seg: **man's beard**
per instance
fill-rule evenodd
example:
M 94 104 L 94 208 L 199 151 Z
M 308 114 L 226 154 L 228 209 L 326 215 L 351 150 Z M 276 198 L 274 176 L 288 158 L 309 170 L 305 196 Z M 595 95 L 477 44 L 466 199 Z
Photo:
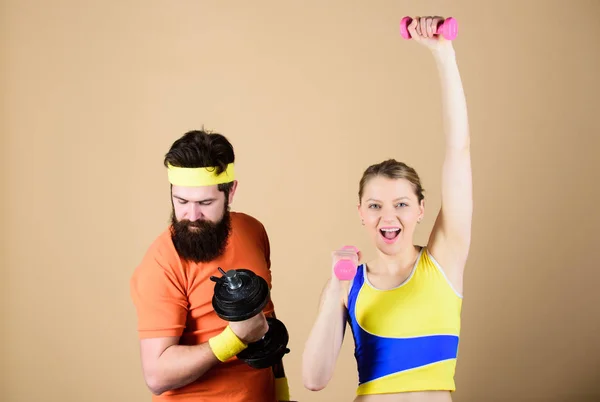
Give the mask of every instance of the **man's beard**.
M 219 222 L 215 223 L 210 221 L 202 220 L 191 222 L 188 220 L 177 221 L 173 212 L 170 220 L 172 224 L 171 232 L 171 236 L 175 247 L 181 258 L 192 261 L 196 263 L 212 261 L 223 254 L 227 245 L 231 229 L 231 219 L 229 210 L 226 204 L 223 217 Z

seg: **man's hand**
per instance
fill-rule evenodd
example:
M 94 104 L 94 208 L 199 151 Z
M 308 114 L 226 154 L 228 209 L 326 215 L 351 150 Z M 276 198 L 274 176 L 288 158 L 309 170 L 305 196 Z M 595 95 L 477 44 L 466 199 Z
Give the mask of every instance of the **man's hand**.
M 247 344 L 257 342 L 265 335 L 269 327 L 263 312 L 262 312 L 244 321 L 232 322 L 228 322 L 231 329 L 241 341 Z

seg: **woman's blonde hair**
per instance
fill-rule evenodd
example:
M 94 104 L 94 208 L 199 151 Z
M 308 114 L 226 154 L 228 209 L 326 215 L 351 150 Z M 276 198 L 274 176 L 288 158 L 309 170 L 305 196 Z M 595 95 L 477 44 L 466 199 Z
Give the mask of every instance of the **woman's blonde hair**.
M 413 186 L 416 197 L 417 196 L 419 203 L 424 199 L 424 190 L 417 172 L 411 167 L 402 162 L 397 161 L 393 159 L 389 159 L 380 163 L 369 166 L 364 172 L 359 185 L 359 201 L 361 203 L 365 185 L 373 178 L 379 176 L 383 176 L 392 179 L 407 179 Z

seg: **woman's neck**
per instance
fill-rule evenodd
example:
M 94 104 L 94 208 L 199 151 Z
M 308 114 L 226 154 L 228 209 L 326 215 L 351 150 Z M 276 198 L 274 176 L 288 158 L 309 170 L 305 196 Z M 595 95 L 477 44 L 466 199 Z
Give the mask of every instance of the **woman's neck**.
M 376 263 L 379 269 L 384 272 L 394 275 L 407 272 L 406 271 L 411 271 L 419 254 L 420 248 L 421 247 L 412 245 L 411 247 L 404 248 L 398 253 L 393 255 L 389 255 L 379 252 L 379 257 Z

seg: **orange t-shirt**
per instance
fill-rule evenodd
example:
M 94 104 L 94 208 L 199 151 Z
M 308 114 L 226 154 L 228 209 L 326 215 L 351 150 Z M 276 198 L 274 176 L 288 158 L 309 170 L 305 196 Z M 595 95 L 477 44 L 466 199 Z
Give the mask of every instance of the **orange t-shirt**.
M 180 335 L 180 344 L 191 345 L 203 343 L 223 331 L 228 323 L 216 315 L 211 304 L 215 282 L 210 280 L 210 275 L 221 276 L 218 266 L 224 270 L 244 268 L 249 269 L 265 279 L 271 289 L 270 254 L 269 240 L 264 226 L 255 218 L 239 212 L 231 212 L 232 231 L 224 254 L 212 262 L 196 264 L 181 260 L 172 242 L 169 229 L 165 230 L 152 244 L 131 278 L 131 295 L 137 312 L 139 339 Z M 182 388 L 166 392 L 159 396 L 153 395 L 152 401 L 184 401 L 275 402 L 274 376 L 271 368 L 255 369 L 234 358 L 229 361 L 213 367 L 196 381 Z M 263 311 L 268 314 L 274 311 L 274 304 L 270 300 Z

